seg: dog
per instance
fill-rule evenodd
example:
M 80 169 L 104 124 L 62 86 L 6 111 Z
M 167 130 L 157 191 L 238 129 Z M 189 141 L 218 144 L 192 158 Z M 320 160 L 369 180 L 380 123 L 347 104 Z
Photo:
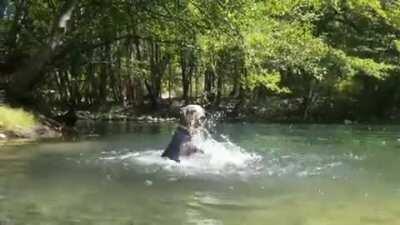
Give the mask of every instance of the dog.
M 187 105 L 187 106 L 180 108 L 180 116 L 179 125 L 176 130 L 169 144 L 161 156 L 180 163 L 180 157 L 187 157 L 197 153 L 204 152 L 195 146 L 192 141 L 192 138 L 204 130 L 204 125 L 206 116 L 205 111 L 201 106 L 197 105 Z

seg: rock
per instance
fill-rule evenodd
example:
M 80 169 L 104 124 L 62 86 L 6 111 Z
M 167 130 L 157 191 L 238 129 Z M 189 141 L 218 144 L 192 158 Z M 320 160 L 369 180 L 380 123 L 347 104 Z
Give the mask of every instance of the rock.
M 88 111 L 84 111 L 80 110 L 81 111 L 76 111 L 76 116 L 77 114 L 78 119 L 86 120 L 91 119 L 93 119 L 95 116 Z
M 351 120 L 345 119 L 344 122 L 345 125 L 351 125 L 353 122 Z

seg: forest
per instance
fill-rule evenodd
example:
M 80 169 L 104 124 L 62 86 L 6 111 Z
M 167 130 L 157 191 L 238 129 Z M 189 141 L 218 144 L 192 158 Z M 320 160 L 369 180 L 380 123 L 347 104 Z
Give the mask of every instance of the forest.
M 0 90 L 7 104 L 18 106 L 49 116 L 60 110 L 68 109 L 97 111 L 112 106 L 120 106 L 138 113 L 165 111 L 177 101 L 181 104 L 196 103 L 214 109 L 222 109 L 239 118 L 252 117 L 266 120 L 331 121 L 353 120 L 360 121 L 383 120 L 395 120 L 400 118 L 400 3 L 395 0 L 115 0 L 111 1 L 95 0 L 0 0 Z

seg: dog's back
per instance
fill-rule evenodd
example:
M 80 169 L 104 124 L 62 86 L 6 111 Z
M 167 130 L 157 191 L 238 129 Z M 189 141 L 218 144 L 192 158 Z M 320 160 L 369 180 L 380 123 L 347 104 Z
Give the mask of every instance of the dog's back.
M 168 146 L 164 152 L 163 151 L 162 157 L 166 157 L 172 160 L 179 162 L 179 157 L 181 154 L 182 149 L 191 141 L 191 136 L 189 132 L 185 129 L 180 127 L 178 127 L 173 136 Z

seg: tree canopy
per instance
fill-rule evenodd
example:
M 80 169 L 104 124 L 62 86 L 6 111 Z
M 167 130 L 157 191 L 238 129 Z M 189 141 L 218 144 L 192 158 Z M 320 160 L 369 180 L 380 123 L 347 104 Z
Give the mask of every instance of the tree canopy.
M 27 106 L 40 108 L 50 102 L 55 105 L 73 105 L 77 107 L 86 107 L 109 103 L 129 105 L 140 107 L 147 104 L 158 110 L 163 98 L 182 98 L 186 103 L 195 102 L 217 106 L 225 102 L 236 102 L 238 107 L 253 105 L 268 104 L 268 99 L 274 97 L 299 102 L 293 111 L 304 119 L 327 115 L 338 118 L 383 117 L 398 110 L 400 99 L 399 81 L 400 31 L 400 2 L 392 0 L 189 0 L 117 0 L 111 1 L 89 0 L 78 1 L 42 0 L 29 1 L 21 0 L 1 0 L 0 5 L 0 80 L 2 87 L 6 89 L 10 100 Z

